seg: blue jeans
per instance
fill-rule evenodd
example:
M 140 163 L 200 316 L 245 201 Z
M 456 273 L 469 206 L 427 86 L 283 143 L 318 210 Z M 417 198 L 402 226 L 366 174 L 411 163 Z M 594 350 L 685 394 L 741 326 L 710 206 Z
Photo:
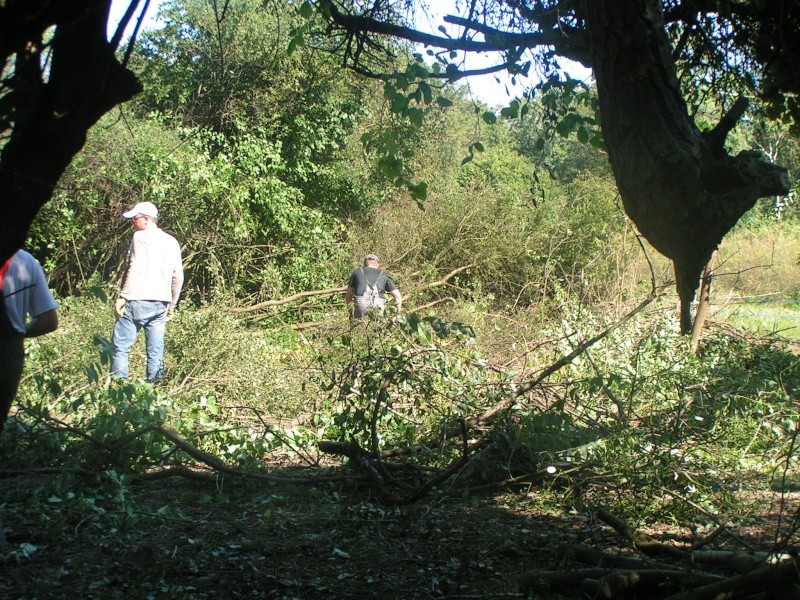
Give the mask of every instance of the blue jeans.
M 168 303 L 160 301 L 132 300 L 126 302 L 124 313 L 115 323 L 112 336 L 113 354 L 111 368 L 112 377 L 127 378 L 129 374 L 129 351 L 136 339 L 137 334 L 140 329 L 144 329 L 146 346 L 147 362 L 146 376 L 148 381 L 160 380 L 162 376 L 163 364 L 164 338 Z

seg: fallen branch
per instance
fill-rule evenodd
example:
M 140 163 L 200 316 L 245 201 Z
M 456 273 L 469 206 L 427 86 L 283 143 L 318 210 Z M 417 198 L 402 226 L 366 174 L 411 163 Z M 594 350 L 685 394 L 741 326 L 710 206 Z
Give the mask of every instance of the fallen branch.
M 520 592 L 580 588 L 590 593 L 590 597 L 600 597 L 611 598 L 618 591 L 624 591 L 635 587 L 637 591 L 662 589 L 666 586 L 673 587 L 686 587 L 720 582 L 723 578 L 717 575 L 672 569 L 658 569 L 626 570 L 603 568 L 587 568 L 582 569 L 551 571 L 534 571 L 513 576 L 506 581 L 510 592 Z
M 444 298 L 438 299 L 428 303 L 418 306 L 416 306 L 412 309 L 408 310 L 409 313 L 418 312 L 446 302 L 455 303 L 456 299 L 452 297 L 446 297 Z
M 612 573 L 599 580 L 593 580 L 587 579 L 583 581 L 582 589 L 593 597 L 612 598 L 632 590 L 641 595 L 651 596 L 656 593 L 671 588 L 689 588 L 718 582 L 724 578 L 717 575 L 679 570 L 651 569 L 653 570 L 634 570 Z
M 466 425 L 462 422 L 462 457 L 446 469 L 432 476 L 402 497 L 387 492 L 387 482 L 396 484 L 406 489 L 410 487 L 397 480 L 386 472 L 384 464 L 380 460 L 378 453 L 370 453 L 361 448 L 357 441 L 341 442 L 321 441 L 318 446 L 320 451 L 324 453 L 346 456 L 364 471 L 375 487 L 375 491 L 382 503 L 391 505 L 402 506 L 411 504 L 426 496 L 434 487 L 442 483 L 460 471 L 465 465 L 478 446 L 470 447 L 467 441 Z M 381 470 L 386 473 L 387 477 L 382 476 Z
M 516 398 L 527 393 L 548 377 L 570 363 L 578 356 L 631 319 L 660 296 L 655 294 L 640 303 L 637 307 L 615 322 L 602 332 L 576 346 L 574 350 L 557 361 L 548 366 L 533 379 L 519 386 L 501 401 L 468 422 L 470 427 L 484 422 L 499 412 L 512 405 Z
M 440 279 L 429 283 L 424 284 L 414 289 L 412 293 L 419 293 L 425 290 L 443 285 L 447 283 L 451 279 L 458 274 L 474 266 L 477 263 L 473 263 L 459 267 L 453 270 Z
M 597 510 L 597 516 L 630 542 L 635 548 L 649 555 L 669 555 L 683 559 L 687 558 L 688 554 L 687 550 L 675 547 L 658 541 L 646 534 L 637 531 L 630 527 L 627 523 L 613 515 L 605 509 L 601 508 Z
M 203 471 L 194 469 L 181 465 L 138 474 L 133 477 L 133 481 L 146 482 L 156 481 L 173 477 L 181 477 L 192 480 L 204 482 L 212 482 L 218 479 L 218 474 L 213 471 Z
M 302 292 L 281 299 L 264 301 L 247 307 L 235 307 L 229 310 L 234 313 L 246 313 L 255 312 L 267 308 L 291 303 L 303 298 L 318 296 L 328 296 L 345 292 L 346 287 L 339 287 L 320 290 L 314 290 Z
M 354 441 L 348 443 L 336 442 L 326 442 L 322 441 L 318 446 L 321 452 L 343 455 L 349 458 L 366 474 L 381 502 L 388 504 L 399 504 L 399 498 L 388 493 L 383 478 L 373 463 L 373 458 Z
M 792 556 L 788 554 L 778 553 L 770 553 L 766 552 L 750 553 L 738 551 L 718 550 L 706 550 L 702 551 L 693 551 L 691 554 L 691 561 L 698 564 L 711 564 L 723 567 L 739 573 L 745 573 L 750 571 L 755 568 L 763 566 L 767 564 L 777 564 L 785 561 L 792 560 Z
M 560 544 L 557 550 L 557 555 L 559 564 L 565 565 L 570 561 L 575 561 L 596 567 L 619 569 L 639 569 L 652 567 L 653 563 L 642 559 L 615 553 L 609 553 L 590 547 L 582 545 Z
M 284 298 L 264 301 L 250 306 L 242 307 L 235 307 L 228 309 L 235 314 L 239 314 L 256 312 L 264 309 L 289 304 L 298 300 L 311 297 L 323 297 L 345 293 L 347 286 L 317 290 L 310 290 L 291 295 Z M 417 294 L 425 290 L 443 285 L 458 274 L 469 268 L 475 266 L 475 262 L 471 264 L 456 268 L 440 279 L 435 281 L 423 284 L 406 294 L 407 298 L 416 293 Z M 318 323 L 309 323 L 293 326 L 296 328 L 304 328 L 318 325 Z
M 770 565 L 714 583 L 680 593 L 669 597 L 663 600 L 709 600 L 719 598 L 745 597 L 750 594 L 764 590 L 785 590 L 790 589 L 792 593 L 779 597 L 792 598 L 797 598 L 800 593 L 798 566 L 796 560 L 791 560 L 775 565 Z
M 290 477 L 284 477 L 269 475 L 232 467 L 217 457 L 203 451 L 193 445 L 172 428 L 165 426 L 155 426 L 153 431 L 163 436 L 175 445 L 179 449 L 198 462 L 211 468 L 217 475 L 222 474 L 248 480 L 309 485 L 321 483 L 344 481 L 355 479 L 351 477 L 334 476 Z M 193 471 L 184 466 L 177 467 L 172 466 L 161 470 L 156 470 L 135 476 L 144 480 L 149 480 L 178 475 L 197 479 L 197 471 Z

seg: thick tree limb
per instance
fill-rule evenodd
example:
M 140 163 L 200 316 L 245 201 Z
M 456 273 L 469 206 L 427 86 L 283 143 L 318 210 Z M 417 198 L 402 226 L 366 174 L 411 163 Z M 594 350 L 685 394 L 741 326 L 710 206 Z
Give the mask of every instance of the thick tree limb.
M 425 283 L 415 289 L 414 292 L 419 293 L 428 289 L 444 285 L 451 279 L 460 273 L 476 265 L 476 263 L 470 263 L 470 264 L 462 266 L 452 270 L 443 277 L 432 282 Z
M 551 590 L 580 588 L 590 593 L 589 597 L 612 598 L 616 592 L 635 588 L 640 593 L 652 592 L 665 586 L 676 587 L 698 586 L 721 581 L 721 577 L 712 574 L 691 572 L 671 569 L 625 570 L 601 568 L 590 568 L 586 569 L 568 569 L 556 571 L 533 571 L 511 577 L 507 580 L 508 590 L 516 592 L 552 589 Z
M 701 281 L 698 307 L 692 327 L 692 337 L 691 344 L 692 352 L 696 354 L 699 348 L 699 343 L 702 330 L 710 310 L 710 299 L 713 274 L 716 260 L 718 253 L 715 251 L 705 267 Z
M 372 485 L 371 489 L 375 492 L 379 499 L 382 503 L 396 505 L 400 503 L 400 499 L 387 491 L 384 479 L 378 469 L 373 463 L 374 461 L 365 450 L 363 450 L 357 442 L 353 441 L 348 443 L 330 442 L 319 442 L 319 448 L 321 452 L 344 455 L 351 459 L 366 476 Z
M 764 566 L 766 563 L 775 564 L 789 560 L 792 560 L 792 556 L 788 554 L 779 554 L 762 552 L 756 553 L 722 550 L 705 550 L 703 551 L 691 551 L 691 558 L 692 562 L 698 564 L 723 566 L 728 569 L 741 573 L 745 573 L 757 568 Z
M 410 312 L 408 313 L 415 312 L 413 313 L 419 312 L 440 304 L 447 303 L 456 303 L 456 299 L 452 297 L 445 297 L 427 303 L 422 305 L 416 306 L 406 312 Z
M 595 567 L 611 569 L 645 569 L 653 567 L 653 563 L 642 559 L 617 553 L 608 553 L 589 546 L 568 544 L 559 544 L 557 551 L 557 555 L 559 564 L 565 564 L 571 561 L 575 561 Z
M 358 15 L 342 13 L 331 0 L 320 0 L 316 2 L 324 12 L 330 15 L 331 19 L 349 33 L 373 33 L 405 40 L 437 48 L 475 52 L 501 52 L 509 48 L 509 40 L 513 39 L 513 45 L 517 46 L 534 47 L 550 43 L 548 36 L 540 33 L 521 34 L 509 33 L 505 35 L 503 39 L 489 39 L 481 41 L 463 37 L 453 38 L 426 33 L 412 28 Z
M 193 445 L 175 430 L 167 426 L 157 426 L 153 430 L 166 438 L 182 451 L 198 462 L 212 468 L 217 474 L 230 475 L 243 479 L 261 481 L 300 484 L 311 484 L 329 481 L 340 481 L 353 478 L 343 478 L 339 476 L 333 478 L 325 477 L 308 477 L 298 478 L 274 476 L 231 467 L 219 458 L 203 451 Z M 171 466 L 167 471 L 168 475 L 180 475 L 187 476 L 185 472 L 180 469 L 174 470 Z M 153 473 L 144 476 L 144 478 L 159 478 Z
M 356 441 L 344 442 L 321 441 L 318 446 L 321 452 L 346 456 L 352 460 L 367 476 L 373 485 L 373 489 L 382 503 L 395 506 L 402 506 L 411 504 L 426 496 L 435 486 L 442 483 L 460 471 L 468 461 L 470 456 L 480 444 L 472 447 L 468 444 L 466 424 L 462 421 L 462 434 L 463 450 L 461 458 L 446 469 L 430 477 L 420 485 L 410 488 L 388 475 L 381 461 L 384 455 L 376 452 L 366 452 Z M 388 492 L 387 488 L 389 484 L 399 485 L 408 491 L 403 497 Z
M 712 151 L 719 155 L 724 151 L 724 144 L 730 131 L 736 126 L 746 110 L 749 104 L 749 100 L 742 96 L 737 99 L 727 113 L 722 117 L 717 125 L 711 130 L 703 134 Z
M 592 62 L 596 76 L 602 128 L 610 162 L 626 212 L 646 239 L 661 253 L 673 261 L 681 307 L 681 330 L 688 334 L 692 328 L 690 309 L 704 267 L 723 238 L 760 197 L 788 193 L 787 171 L 750 152 L 730 157 L 721 144 L 744 110 L 746 101 L 740 99 L 709 135 L 703 135 L 690 115 L 680 89 L 670 45 L 665 31 L 661 0 L 595 0 L 584 4 L 588 29 L 592 38 Z
M 760 590 L 767 590 L 788 589 L 798 585 L 800 578 L 798 574 L 798 565 L 794 559 L 777 565 L 770 565 L 714 583 L 670 596 L 663 600 L 710 600 L 718 598 L 743 597 Z M 794 593 L 784 597 L 791 598 L 796 598 L 799 590 L 795 589 Z
M 142 89 L 134 74 L 119 64 L 115 56 L 116 47 L 106 40 L 106 27 L 111 0 L 92 0 L 84 2 L 61 3 L 42 0 L 0 4 L 0 58 L 7 66 L 12 55 L 16 56 L 16 62 L 4 82 L 7 104 L 13 107 L 13 121 L 8 122 L 11 132 L 0 154 L 0 193 L 4 217 L 0 225 L 0 260 L 4 260 L 22 245 L 30 225 L 40 207 L 50 199 L 54 186 L 74 156 L 84 145 L 88 130 L 111 108 L 130 99 Z M 51 60 L 41 60 L 45 45 L 45 33 L 52 29 L 56 32 L 46 47 Z

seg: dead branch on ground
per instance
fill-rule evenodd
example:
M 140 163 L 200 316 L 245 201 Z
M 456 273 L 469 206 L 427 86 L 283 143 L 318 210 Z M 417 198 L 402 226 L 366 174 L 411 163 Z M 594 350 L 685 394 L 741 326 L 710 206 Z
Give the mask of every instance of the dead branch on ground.
M 636 550 L 648 556 L 643 558 L 634 555 L 608 552 L 586 546 L 561 544 L 558 549 L 559 570 L 532 570 L 515 575 L 506 580 L 509 590 L 516 593 L 555 590 L 580 590 L 589 597 L 610 599 L 630 597 L 631 593 L 639 597 L 657 597 L 666 600 L 690 600 L 780 598 L 800 598 L 800 575 L 796 558 L 789 554 L 761 553 L 721 550 L 692 551 L 691 547 L 682 548 L 664 543 L 634 529 L 623 520 L 600 508 L 596 514 L 600 520 L 608 524 Z M 725 573 L 713 573 L 697 569 L 697 564 L 712 565 Z

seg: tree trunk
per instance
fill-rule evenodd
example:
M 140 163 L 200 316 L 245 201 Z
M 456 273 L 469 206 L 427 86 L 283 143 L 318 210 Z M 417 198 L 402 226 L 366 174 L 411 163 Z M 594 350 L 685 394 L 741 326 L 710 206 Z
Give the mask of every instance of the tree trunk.
M 11 134 L 0 155 L 0 196 L 3 208 L 3 218 L 0 222 L 0 261 L 12 255 L 24 243 L 29 227 L 38 211 L 51 197 L 55 185 L 76 154 L 84 146 L 88 130 L 107 112 L 115 106 L 128 100 L 142 89 L 132 72 L 116 61 L 115 46 L 106 41 L 106 27 L 111 0 L 93 0 L 85 2 L 55 3 L 38 0 L 36 2 L 10 3 L 0 13 L 6 24 L 4 38 L 0 44 L 3 60 L 14 60 L 14 69 L 5 98 L 14 108 Z M 47 29 L 54 26 L 54 34 L 48 50 L 49 61 L 43 61 L 42 45 L 37 41 Z
M 704 269 L 700 287 L 700 295 L 696 314 L 692 329 L 692 338 L 691 342 L 692 352 L 696 354 L 699 348 L 699 344 L 701 332 L 710 310 L 710 299 L 712 282 L 716 259 L 718 253 L 715 251 Z
M 600 105 L 601 125 L 611 166 L 627 213 L 645 238 L 660 252 L 673 261 L 681 307 L 681 329 L 685 334 L 691 331 L 690 307 L 703 270 L 723 237 L 760 197 L 789 193 L 787 169 L 771 164 L 759 152 L 743 152 L 732 158 L 724 148 L 725 137 L 745 108 L 741 102 L 712 132 L 701 133 L 690 116 L 679 87 L 669 41 L 664 30 L 661 0 L 587 0 L 583 5 L 591 41 L 591 54 Z

